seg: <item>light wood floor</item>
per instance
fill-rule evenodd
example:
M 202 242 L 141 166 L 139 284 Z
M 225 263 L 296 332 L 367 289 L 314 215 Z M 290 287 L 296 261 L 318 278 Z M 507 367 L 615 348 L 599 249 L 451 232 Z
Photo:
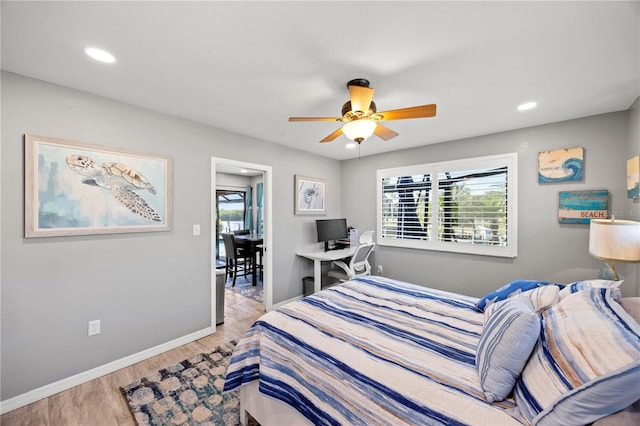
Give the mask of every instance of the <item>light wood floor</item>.
M 233 339 L 239 339 L 258 317 L 264 313 L 264 305 L 229 290 L 225 290 L 225 323 L 217 326 L 216 333 L 107 375 L 75 387 L 0 416 L 0 425 L 5 426 L 23 425 L 54 426 L 69 426 L 73 425 L 92 426 L 124 425 L 135 426 L 135 422 L 129 411 L 126 403 L 118 388 L 169 365 L 176 363 L 202 352 L 210 352 L 218 345 Z

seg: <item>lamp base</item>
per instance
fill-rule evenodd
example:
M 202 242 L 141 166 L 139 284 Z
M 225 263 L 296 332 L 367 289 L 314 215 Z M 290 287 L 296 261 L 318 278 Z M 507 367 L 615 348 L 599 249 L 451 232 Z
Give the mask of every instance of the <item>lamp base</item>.
M 605 263 L 605 268 L 601 269 L 599 273 L 598 278 L 607 280 L 618 281 L 619 277 L 617 273 L 609 264 Z

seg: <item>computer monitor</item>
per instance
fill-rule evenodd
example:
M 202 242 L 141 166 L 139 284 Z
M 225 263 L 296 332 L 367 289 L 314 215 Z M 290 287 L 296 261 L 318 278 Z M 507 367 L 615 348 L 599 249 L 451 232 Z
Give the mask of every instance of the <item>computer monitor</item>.
M 325 251 L 329 251 L 330 249 L 335 248 L 335 244 L 329 244 L 334 241 L 349 238 L 347 227 L 347 222 L 346 218 L 341 218 L 339 219 L 328 219 L 316 220 L 316 226 L 317 230 L 318 242 L 325 242 Z

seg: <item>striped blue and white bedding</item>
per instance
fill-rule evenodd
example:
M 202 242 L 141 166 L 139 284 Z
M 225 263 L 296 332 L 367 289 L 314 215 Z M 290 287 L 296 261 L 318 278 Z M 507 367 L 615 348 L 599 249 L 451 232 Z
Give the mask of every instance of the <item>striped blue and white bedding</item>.
M 545 426 L 576 424 L 588 424 L 604 416 L 623 409 L 640 400 L 640 326 L 623 308 L 616 300 L 619 296 L 619 288 L 595 287 L 586 287 L 582 290 L 570 294 L 542 314 L 542 325 L 541 336 L 514 389 L 514 393 L 520 413 L 534 425 Z
M 266 314 L 255 323 L 237 345 L 227 373 L 225 392 L 258 379 L 260 392 L 289 404 L 315 425 L 348 425 L 458 425 L 462 424 L 487 425 L 520 425 L 507 411 L 515 406 L 512 399 L 491 404 L 484 399 L 475 364 L 476 349 L 485 316 L 474 307 L 478 299 L 378 277 L 364 277 L 330 288 Z

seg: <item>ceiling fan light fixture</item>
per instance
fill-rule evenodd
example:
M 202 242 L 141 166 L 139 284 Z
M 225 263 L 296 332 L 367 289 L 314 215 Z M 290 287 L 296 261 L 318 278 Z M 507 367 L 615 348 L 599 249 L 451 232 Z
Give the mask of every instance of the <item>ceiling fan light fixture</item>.
M 346 123 L 342 128 L 343 133 L 350 139 L 359 144 L 371 136 L 374 132 L 377 125 L 376 121 L 365 119 L 360 119 L 352 121 Z
M 350 100 L 343 104 L 341 117 L 289 117 L 290 122 L 312 121 L 341 122 L 342 126 L 321 140 L 320 143 L 331 142 L 343 134 L 358 145 L 374 134 L 381 139 L 387 141 L 398 136 L 396 132 L 377 122 L 384 121 L 434 117 L 436 113 L 436 104 L 430 104 L 377 112 L 377 107 L 373 99 L 374 89 L 369 86 L 369 81 L 365 79 L 353 79 L 347 85 L 349 90 Z

